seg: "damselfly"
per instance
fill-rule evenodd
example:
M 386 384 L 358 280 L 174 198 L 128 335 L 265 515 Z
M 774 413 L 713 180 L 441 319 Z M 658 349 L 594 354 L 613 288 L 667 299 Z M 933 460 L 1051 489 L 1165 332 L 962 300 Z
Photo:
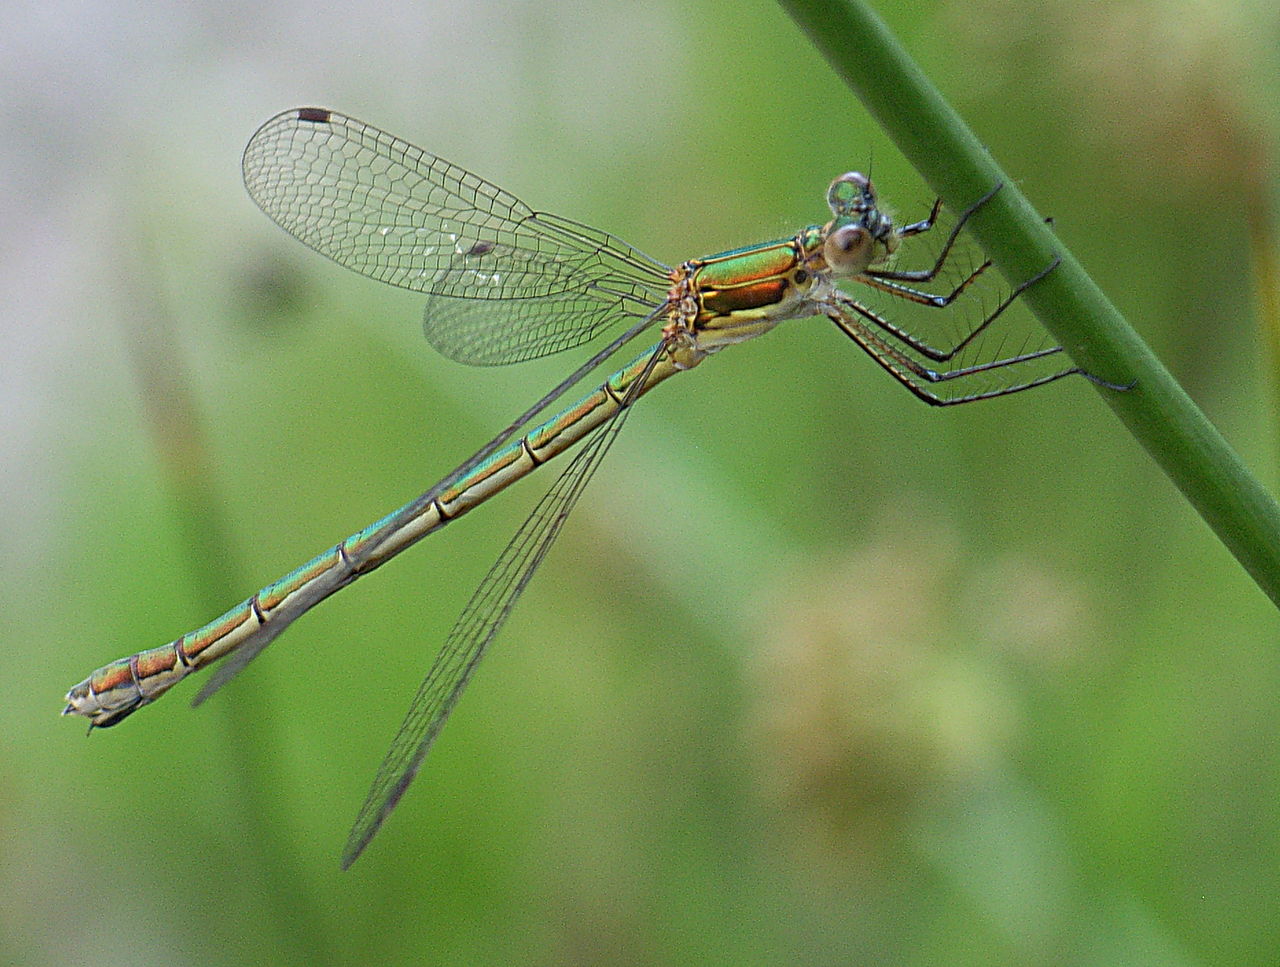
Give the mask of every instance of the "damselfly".
M 902 241 L 934 228 L 941 202 L 923 220 L 898 227 L 880 207 L 868 177 L 843 174 L 827 190 L 832 219 L 782 239 L 692 260 L 670 269 L 606 232 L 531 207 L 474 174 L 348 116 L 317 108 L 289 110 L 266 123 L 250 140 L 242 162 L 247 190 L 267 215 L 302 242 L 346 267 L 376 279 L 430 295 L 425 314 L 426 338 L 442 354 L 473 366 L 513 363 L 576 347 L 610 330 L 615 336 L 468 460 L 419 497 L 287 575 L 215 620 L 166 645 L 109 663 L 69 691 L 64 714 L 79 714 L 101 728 L 118 722 L 206 664 L 230 656 L 196 697 L 198 703 L 232 677 L 306 610 L 577 443 L 586 440 L 475 590 L 421 685 L 353 826 L 342 858 L 346 868 L 358 857 L 405 791 L 464 688 L 639 398 L 654 386 L 728 346 L 760 336 L 783 320 L 824 315 L 915 396 L 932 404 L 953 404 L 1006 395 L 1083 371 L 1072 366 L 1020 379 L 1025 364 L 1060 352 L 1055 346 L 945 370 L 1024 290 L 1054 266 L 1020 285 L 950 346 L 939 350 L 838 288 L 847 280 L 929 307 L 946 308 L 991 265 L 978 263 L 945 295 L 921 288 L 938 278 L 965 223 L 999 186 L 961 213 L 929 269 L 897 270 L 890 258 Z M 570 408 L 525 431 L 552 403 L 627 343 L 653 330 L 659 340 Z M 1000 374 L 998 385 L 950 397 L 944 388 L 976 373 Z

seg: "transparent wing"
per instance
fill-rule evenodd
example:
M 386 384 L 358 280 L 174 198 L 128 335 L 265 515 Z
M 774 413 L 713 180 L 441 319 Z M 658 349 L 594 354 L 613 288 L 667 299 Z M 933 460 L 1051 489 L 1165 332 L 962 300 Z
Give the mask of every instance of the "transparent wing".
M 630 395 L 613 417 L 579 450 L 497 559 L 460 615 L 420 687 L 366 797 L 347 840 L 341 864 L 345 870 L 358 858 L 414 779 L 424 759 L 483 656 L 558 535 L 574 505 L 616 437 L 630 411 L 633 399 Z M 648 378 L 648 370 L 632 383 L 632 395 L 642 389 Z M 650 360 L 650 370 L 663 350 L 660 346 Z
M 534 299 L 465 299 L 434 295 L 425 306 L 423 329 L 429 343 L 444 356 L 473 365 L 497 365 L 533 359 L 576 346 L 623 321 L 650 317 L 661 296 L 632 282 L 626 290 L 619 285 L 623 280 L 611 279 L 607 290 L 601 283 L 584 290 L 570 290 Z
M 554 215 L 536 212 L 509 193 L 463 169 L 365 123 L 325 109 L 305 108 L 286 111 L 264 124 L 250 140 L 243 158 L 244 181 L 251 196 L 271 219 L 310 248 L 357 272 L 396 286 L 453 299 L 498 302 L 492 315 L 434 304 L 425 324 L 429 339 L 441 351 L 464 362 L 492 364 L 517 361 L 580 345 L 596 335 L 610 318 L 604 308 L 624 307 L 628 316 L 644 315 L 664 300 L 669 284 L 668 268 L 609 234 Z

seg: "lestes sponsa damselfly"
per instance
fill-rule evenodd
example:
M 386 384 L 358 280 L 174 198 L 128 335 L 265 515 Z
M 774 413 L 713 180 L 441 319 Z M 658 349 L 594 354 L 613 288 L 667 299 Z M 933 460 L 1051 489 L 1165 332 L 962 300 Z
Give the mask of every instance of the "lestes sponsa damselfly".
M 903 240 L 933 228 L 941 202 L 922 220 L 899 228 L 879 206 L 870 181 L 858 172 L 839 176 L 828 189 L 831 221 L 801 229 L 796 235 L 666 267 L 612 235 L 559 216 L 541 212 L 473 174 L 364 123 L 328 110 L 304 107 L 268 120 L 249 142 L 242 163 L 247 190 L 267 215 L 302 242 L 346 267 L 378 280 L 428 294 L 425 335 L 440 353 L 473 366 L 513 363 L 576 347 L 605 332 L 619 333 L 480 450 L 425 493 L 267 587 L 215 620 L 168 644 L 109 663 L 69 691 L 64 713 L 86 716 L 94 727 L 112 726 L 203 666 L 229 655 L 197 697 L 198 703 L 233 676 L 306 610 L 589 436 L 490 569 L 461 614 L 421 685 L 349 834 L 342 861 L 345 868 L 358 857 L 407 788 L 479 662 L 557 536 L 575 503 L 621 429 L 633 405 L 648 389 L 730 345 L 760 336 L 785 319 L 825 315 L 907 389 L 930 404 L 954 404 L 1014 393 L 1083 371 L 1073 366 L 1019 380 L 1020 365 L 1061 351 L 1055 347 L 944 369 L 1037 277 L 1024 282 L 949 348 L 938 350 L 836 287 L 850 280 L 929 307 L 948 307 L 991 263 L 979 264 L 943 296 L 919 288 L 937 279 L 963 226 L 999 186 L 961 213 L 929 269 L 896 271 L 888 260 Z M 551 404 L 627 343 L 654 329 L 660 339 L 574 405 L 522 434 Z M 946 395 L 945 388 L 965 376 L 1010 372 L 999 385 L 964 395 Z

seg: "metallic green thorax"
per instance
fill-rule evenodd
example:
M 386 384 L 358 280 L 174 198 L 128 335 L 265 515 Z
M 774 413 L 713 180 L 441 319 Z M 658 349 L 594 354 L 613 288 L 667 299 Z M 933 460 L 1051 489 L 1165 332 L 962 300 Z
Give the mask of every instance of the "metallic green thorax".
M 697 312 L 691 322 L 696 331 L 725 329 L 747 320 L 785 319 L 810 290 L 815 276 L 812 260 L 821 257 L 821 229 L 813 226 L 793 238 L 770 242 L 685 262 L 677 272 L 676 284 L 673 288 L 673 302 L 689 296 L 696 301 Z

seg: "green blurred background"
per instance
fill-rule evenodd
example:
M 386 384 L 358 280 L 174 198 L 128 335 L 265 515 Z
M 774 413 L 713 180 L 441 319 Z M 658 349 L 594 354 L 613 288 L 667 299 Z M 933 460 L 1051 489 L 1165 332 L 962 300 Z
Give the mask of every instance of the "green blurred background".
M 23 4 L 10 9 L 0 50 L 0 276 L 6 320 L 0 330 L 0 512 L 8 539 L 0 562 L 0 962 L 19 964 L 1274 964 L 1280 944 L 1280 621 L 1272 607 L 1083 380 L 956 411 L 922 407 L 824 322 L 796 322 L 661 389 L 641 406 L 400 807 L 352 872 L 336 866 L 348 826 L 435 648 L 540 485 L 521 486 L 310 614 L 206 707 L 188 708 L 196 682 L 116 729 L 92 735 L 56 716 L 64 690 L 107 660 L 175 638 L 428 486 L 567 370 L 568 358 L 477 372 L 436 357 L 420 337 L 420 298 L 363 280 L 302 249 L 259 214 L 239 184 L 239 152 L 257 125 L 281 109 L 310 103 L 344 110 L 474 169 L 536 205 L 610 230 L 667 262 L 787 233 L 823 216 L 822 191 L 835 173 L 873 165 L 878 187 L 906 217 L 925 210 L 931 196 L 780 11 L 765 0 L 704 2 L 388 3 Z M 1017 3 L 971 0 L 881 10 L 926 71 L 1264 481 L 1276 483 L 1276 358 L 1255 283 L 1272 250 L 1280 18 L 1272 2 Z

